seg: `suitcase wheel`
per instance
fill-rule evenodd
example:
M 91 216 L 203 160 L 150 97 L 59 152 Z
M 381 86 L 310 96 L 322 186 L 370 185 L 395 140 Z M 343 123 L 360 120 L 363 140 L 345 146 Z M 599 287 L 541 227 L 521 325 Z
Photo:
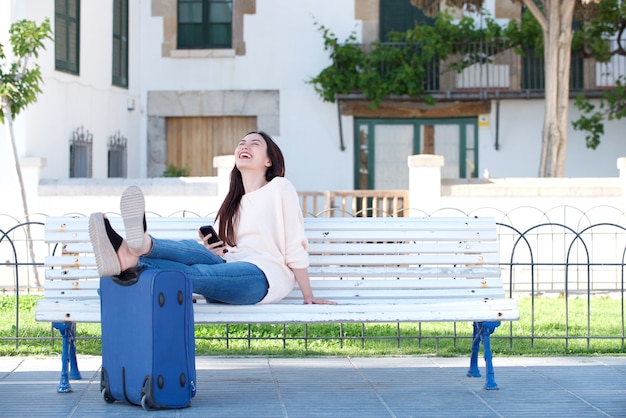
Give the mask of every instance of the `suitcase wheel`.
M 141 404 L 142 408 L 146 411 L 150 411 L 154 409 L 155 409 L 148 399 L 148 395 L 144 394 L 141 399 Z
M 108 403 L 114 403 L 115 401 L 115 400 L 107 390 L 106 388 L 103 388 L 101 392 L 103 397 L 104 401 Z

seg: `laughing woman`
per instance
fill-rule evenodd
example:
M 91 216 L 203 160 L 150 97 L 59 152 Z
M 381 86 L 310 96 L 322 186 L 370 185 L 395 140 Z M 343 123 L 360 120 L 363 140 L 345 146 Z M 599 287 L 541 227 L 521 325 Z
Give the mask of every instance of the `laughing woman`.
M 250 132 L 241 140 L 235 150 L 235 165 L 231 173 L 229 191 L 216 216 L 216 227 L 220 240 L 209 244 L 210 234 L 204 237 L 198 232 L 203 244 L 195 240 L 172 241 L 152 237 L 147 231 L 145 213 L 145 201 L 141 189 L 131 185 L 122 195 L 120 205 L 126 233 L 126 240 L 115 232 L 104 214 L 96 212 L 90 216 L 89 230 L 100 276 L 117 276 L 129 271 L 151 268 L 179 270 L 191 278 L 194 293 L 202 294 L 208 302 L 235 304 L 273 303 L 281 300 L 298 284 L 305 304 L 334 304 L 335 302 L 314 298 L 308 274 L 308 243 L 304 230 L 302 214 L 295 188 L 284 176 L 285 166 L 282 152 L 269 135 L 263 132 Z

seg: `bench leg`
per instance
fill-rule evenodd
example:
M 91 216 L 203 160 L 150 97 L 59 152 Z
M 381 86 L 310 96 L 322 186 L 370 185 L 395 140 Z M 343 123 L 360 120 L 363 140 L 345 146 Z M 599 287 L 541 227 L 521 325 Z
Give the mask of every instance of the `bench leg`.
M 467 373 L 467 377 L 480 377 L 481 375 L 478 366 L 478 355 L 481 341 L 483 345 L 487 376 L 484 388 L 488 390 L 495 390 L 499 389 L 496 382 L 492 360 L 492 353 L 490 343 L 490 336 L 500 324 L 500 322 L 473 322 L 473 331 L 472 352 L 470 362 L 470 367 Z
M 76 339 L 75 341 L 76 324 L 72 322 L 58 322 L 53 323 L 53 327 L 59 331 L 62 337 L 62 368 L 60 381 L 57 390 L 58 393 L 67 393 L 72 392 L 72 388 L 68 379 L 80 380 L 82 377 L 78 369 L 76 353 Z

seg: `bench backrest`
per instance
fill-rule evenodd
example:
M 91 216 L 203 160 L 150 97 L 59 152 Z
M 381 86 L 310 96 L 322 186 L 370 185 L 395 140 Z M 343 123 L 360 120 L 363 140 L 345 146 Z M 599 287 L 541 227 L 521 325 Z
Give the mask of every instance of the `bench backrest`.
M 309 271 L 316 296 L 347 302 L 366 297 L 379 299 L 381 303 L 401 299 L 427 300 L 443 296 L 462 299 L 476 296 L 476 289 L 480 289 L 482 297 L 505 298 L 500 276 L 499 259 L 495 220 L 491 218 L 461 217 L 443 217 L 421 218 L 408 217 L 404 218 L 305 218 L 305 230 L 309 240 L 310 266 Z M 50 244 L 59 244 L 46 259 L 46 273 L 45 298 L 58 299 L 79 299 L 98 298 L 99 279 L 89 238 L 87 217 L 47 217 L 44 240 Z M 148 217 L 149 232 L 155 237 L 174 239 L 197 239 L 197 230 L 201 225 L 212 224 L 213 219 L 192 217 Z M 123 224 L 120 217 L 110 216 L 112 226 L 123 235 Z M 289 303 L 302 298 L 296 289 L 284 302 Z M 455 281 L 454 286 L 450 286 L 451 279 Z

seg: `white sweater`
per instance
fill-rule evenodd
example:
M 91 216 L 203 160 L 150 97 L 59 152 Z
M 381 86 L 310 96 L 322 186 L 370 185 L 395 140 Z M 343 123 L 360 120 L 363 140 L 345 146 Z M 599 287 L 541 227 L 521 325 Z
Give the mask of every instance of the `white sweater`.
M 277 177 L 263 187 L 243 196 L 240 205 L 239 222 L 236 226 L 236 247 L 228 247 L 228 251 L 224 256 L 227 262 L 243 261 L 255 264 L 265 273 L 269 284 L 268 293 L 260 303 L 273 303 L 281 300 L 294 288 L 295 280 L 294 275 L 290 268 L 305 268 L 309 267 L 308 243 L 304 230 L 302 211 L 297 193 L 293 185 L 283 177 Z

